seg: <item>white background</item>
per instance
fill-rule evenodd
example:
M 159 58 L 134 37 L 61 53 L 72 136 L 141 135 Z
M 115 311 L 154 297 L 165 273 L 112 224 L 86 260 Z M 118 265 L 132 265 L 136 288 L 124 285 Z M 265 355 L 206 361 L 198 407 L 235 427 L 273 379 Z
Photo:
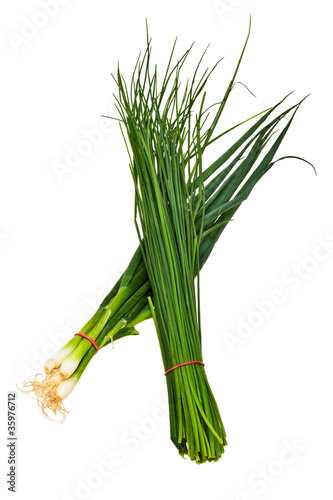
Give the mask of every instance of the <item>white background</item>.
M 40 16 L 42 1 L 20 0 L 1 3 L 1 147 L 0 220 L 2 377 L 1 404 L 1 488 L 6 489 L 6 393 L 36 371 L 56 342 L 65 342 L 85 322 L 126 265 L 137 244 L 133 223 L 133 194 L 125 149 L 118 129 L 115 125 L 76 167 L 59 177 L 55 171 L 55 162 L 64 164 L 69 147 L 76 149 L 87 133 L 101 126 L 101 115 L 113 113 L 111 74 L 119 59 L 126 73 L 145 44 L 145 16 L 149 22 L 155 60 L 163 67 L 175 36 L 179 35 L 179 53 L 196 39 L 193 62 L 210 41 L 207 64 L 226 56 L 210 87 L 213 99 L 218 100 L 226 87 L 245 39 L 250 13 L 253 20 L 252 35 L 238 78 L 258 96 L 255 100 L 240 84 L 233 91 L 222 126 L 235 123 L 275 103 L 292 89 L 291 104 L 311 93 L 301 108 L 279 154 L 301 155 L 316 164 L 318 176 L 304 163 L 291 160 L 278 163 L 260 183 L 230 223 L 202 273 L 202 310 L 203 348 L 207 371 L 227 431 L 229 444 L 221 461 L 200 466 L 180 458 L 171 442 L 165 409 L 166 390 L 158 344 L 151 322 L 140 326 L 140 337 L 127 338 L 97 354 L 66 404 L 71 413 L 63 425 L 44 420 L 32 398 L 19 394 L 18 415 L 18 499 L 53 500 L 145 497 L 166 500 L 182 497 L 227 500 L 332 498 L 332 287 L 333 251 L 322 245 L 333 238 L 332 216 L 331 93 L 332 14 L 329 2 L 248 0 L 134 1 L 79 0 L 63 1 L 52 17 Z M 215 144 L 207 159 L 218 157 L 226 146 L 222 142 Z M 27 20 L 44 27 L 35 27 L 27 39 L 17 38 L 27 33 Z M 280 290 L 280 304 L 271 303 L 273 290 Z M 103 464 L 109 475 L 103 478 L 96 470 Z M 140 438 L 132 438 L 139 427 Z M 264 303 L 267 313 L 259 313 Z M 231 347 L 230 338 L 239 340 Z M 297 446 L 293 454 L 286 449 Z

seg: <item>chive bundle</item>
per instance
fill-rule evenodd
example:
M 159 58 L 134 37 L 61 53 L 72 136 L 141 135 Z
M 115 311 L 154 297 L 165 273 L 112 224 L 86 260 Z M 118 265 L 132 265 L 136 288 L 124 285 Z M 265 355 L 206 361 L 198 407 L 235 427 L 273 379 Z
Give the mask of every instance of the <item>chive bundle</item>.
M 302 101 L 288 108 L 273 118 L 273 114 L 288 96 L 269 109 L 254 116 L 257 120 L 242 136 L 207 168 L 203 169 L 203 156 L 207 147 L 248 120 L 241 123 L 219 134 L 214 134 L 235 83 L 235 79 L 248 41 L 248 35 L 232 78 L 222 99 L 211 118 L 212 106 L 206 106 L 206 84 L 216 66 L 210 72 L 207 68 L 199 77 L 202 56 L 191 79 L 182 87 L 180 76 L 191 49 L 187 50 L 177 62 L 173 63 L 175 43 L 161 85 L 157 80 L 157 67 L 151 68 L 151 42 L 147 32 L 147 47 L 142 58 L 138 59 L 128 86 L 119 68 L 114 79 L 118 89 L 116 104 L 130 159 L 130 167 L 135 186 L 135 222 L 140 242 L 126 270 L 92 317 L 81 330 L 96 342 L 100 348 L 124 337 L 137 334 L 136 325 L 153 316 L 160 345 L 165 371 L 185 362 L 203 362 L 200 323 L 200 288 L 199 273 L 224 229 L 260 179 L 276 163 L 275 156 Z M 220 415 L 202 364 L 196 363 L 173 369 L 166 376 L 169 400 L 171 438 L 182 456 L 187 455 L 198 463 L 218 459 L 224 451 L 226 436 Z M 67 416 L 63 401 L 75 387 L 96 351 L 88 339 L 76 336 L 45 363 L 45 377 L 39 376 L 24 384 L 23 390 L 34 394 L 44 415 L 49 418 L 47 410 Z M 281 120 L 290 115 L 285 126 L 275 135 Z
M 167 71 L 161 90 L 157 90 L 157 73 L 149 74 L 151 49 L 149 40 L 144 60 L 139 63 L 135 87 L 129 92 L 118 68 L 117 81 L 119 90 L 118 107 L 127 135 L 130 154 L 130 166 L 135 185 L 137 218 L 136 223 L 143 255 L 151 286 L 153 304 L 150 302 L 160 346 L 165 370 L 175 369 L 166 374 L 169 399 L 171 438 L 182 456 L 186 455 L 200 463 L 210 460 L 218 460 L 226 444 L 226 436 L 219 411 L 208 382 L 202 362 L 201 336 L 199 316 L 199 285 L 196 293 L 194 279 L 199 273 L 199 247 L 203 235 L 204 209 L 204 186 L 202 172 L 202 157 L 205 139 L 210 134 L 210 130 L 202 135 L 201 123 L 204 119 L 204 93 L 193 126 L 191 122 L 194 105 L 201 94 L 200 87 L 201 79 L 196 87 L 194 78 L 183 94 L 179 95 L 180 84 L 179 80 L 180 64 L 176 65 L 170 93 L 167 94 L 169 76 Z M 196 229 L 196 216 L 200 211 L 202 215 Z

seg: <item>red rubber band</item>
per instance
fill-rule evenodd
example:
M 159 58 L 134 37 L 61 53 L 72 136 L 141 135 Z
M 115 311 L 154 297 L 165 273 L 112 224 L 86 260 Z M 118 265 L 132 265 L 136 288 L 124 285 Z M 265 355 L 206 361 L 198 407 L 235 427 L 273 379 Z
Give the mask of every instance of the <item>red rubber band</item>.
M 204 366 L 206 365 L 203 362 L 199 361 L 188 361 L 175 366 L 167 370 L 164 374 L 165 375 L 166 375 L 173 370 L 179 367 L 191 364 L 200 364 Z
M 77 333 L 73 336 L 80 336 L 84 338 L 85 338 L 90 341 L 93 346 L 94 346 L 96 350 L 95 354 L 98 352 L 99 348 L 99 347 L 95 341 L 94 339 L 87 335 L 81 332 Z

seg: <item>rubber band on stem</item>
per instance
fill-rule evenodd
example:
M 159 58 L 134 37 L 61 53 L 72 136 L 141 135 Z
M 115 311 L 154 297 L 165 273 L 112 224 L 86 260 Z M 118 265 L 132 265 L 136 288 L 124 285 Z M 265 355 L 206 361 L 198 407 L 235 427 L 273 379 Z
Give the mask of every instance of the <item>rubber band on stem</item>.
M 165 376 L 170 372 L 179 367 L 191 364 L 200 364 L 204 366 L 206 365 L 203 362 L 199 361 L 187 361 L 189 362 L 185 362 L 172 367 L 173 368 L 168 369 L 164 374 Z
M 75 336 L 80 336 L 90 341 L 93 346 L 94 346 L 96 350 L 95 355 L 98 352 L 99 348 L 99 347 L 93 338 L 88 335 L 81 332 L 79 332 L 74 335 Z

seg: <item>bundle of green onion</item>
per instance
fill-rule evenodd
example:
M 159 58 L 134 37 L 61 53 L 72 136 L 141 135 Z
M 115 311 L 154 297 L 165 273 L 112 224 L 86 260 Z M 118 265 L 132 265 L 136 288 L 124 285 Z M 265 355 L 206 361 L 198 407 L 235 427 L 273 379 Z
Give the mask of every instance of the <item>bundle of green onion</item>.
M 161 86 L 157 80 L 157 67 L 151 68 L 151 42 L 147 34 L 147 49 L 137 61 L 128 86 L 119 68 L 114 78 L 118 88 L 116 103 L 123 134 L 130 159 L 130 167 L 135 186 L 136 227 L 140 243 L 125 272 L 104 300 L 95 314 L 81 330 L 100 348 L 123 337 L 137 334 L 136 324 L 153 317 L 160 345 L 166 376 L 169 399 L 171 438 L 182 456 L 187 455 L 198 463 L 219 459 L 226 444 L 226 436 L 218 408 L 207 380 L 202 360 L 200 314 L 199 272 L 227 224 L 259 180 L 275 163 L 274 157 L 301 103 L 297 103 L 274 117 L 273 113 L 286 98 L 267 110 L 252 117 L 258 120 L 208 168 L 203 169 L 203 154 L 208 146 L 249 119 L 219 134 L 214 133 L 233 87 L 248 40 L 248 35 L 231 81 L 212 118 L 210 116 L 213 106 L 205 107 L 207 82 L 213 71 L 205 70 L 199 78 L 201 60 L 182 90 L 180 76 L 191 49 L 187 50 L 177 62 L 173 63 L 175 44 L 174 45 Z M 45 363 L 45 376 L 39 375 L 24 384 L 23 391 L 33 392 L 44 415 L 49 419 L 48 410 L 66 416 L 63 400 L 71 393 L 96 351 L 90 339 L 75 335 L 66 345 Z M 273 138 L 279 124 L 287 115 L 291 115 L 282 130 Z

